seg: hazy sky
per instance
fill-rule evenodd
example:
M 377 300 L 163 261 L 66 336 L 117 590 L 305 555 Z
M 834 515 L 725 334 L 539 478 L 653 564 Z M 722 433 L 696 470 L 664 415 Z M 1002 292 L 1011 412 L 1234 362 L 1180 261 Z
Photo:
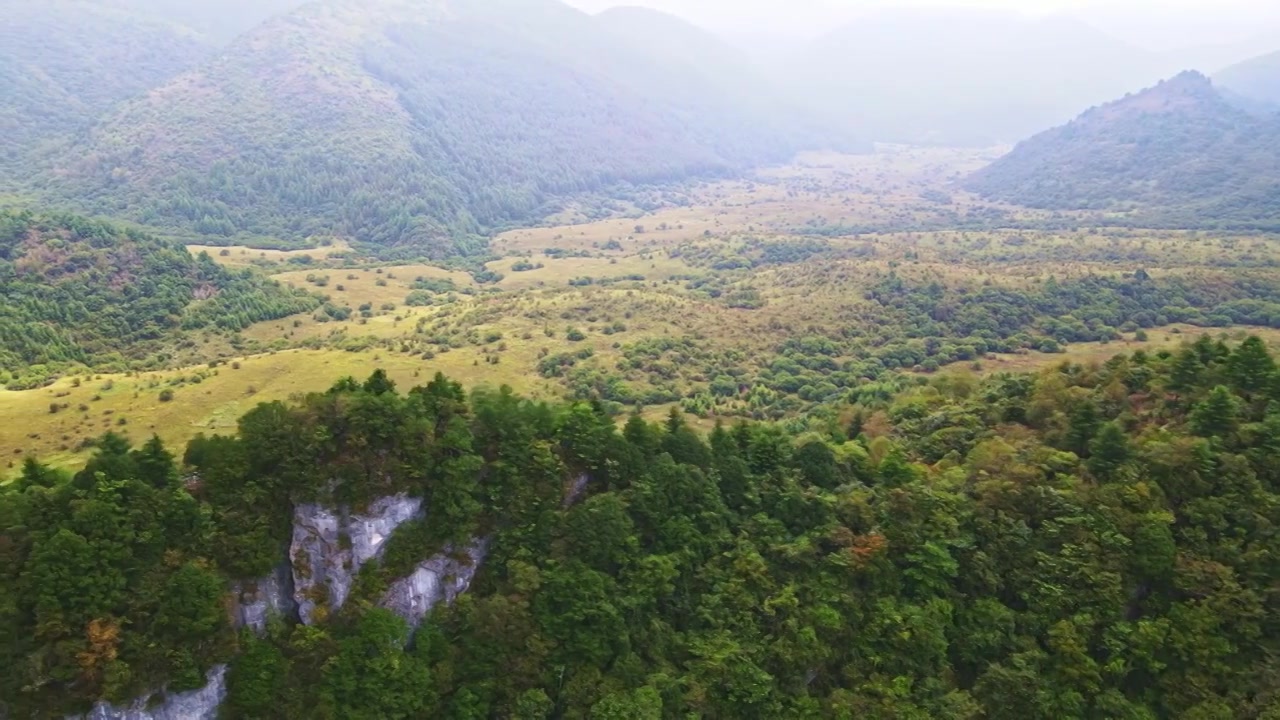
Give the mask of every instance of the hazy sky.
M 727 33 L 759 35 L 813 33 L 836 22 L 876 9 L 913 7 L 960 8 L 982 8 L 1038 15 L 1064 13 L 1077 17 L 1131 42 L 1160 50 L 1192 45 L 1242 41 L 1276 33 L 1280 28 L 1280 1 L 1274 0 L 567 0 L 584 10 L 596 11 L 615 5 L 642 5 L 675 14 L 708 28 Z

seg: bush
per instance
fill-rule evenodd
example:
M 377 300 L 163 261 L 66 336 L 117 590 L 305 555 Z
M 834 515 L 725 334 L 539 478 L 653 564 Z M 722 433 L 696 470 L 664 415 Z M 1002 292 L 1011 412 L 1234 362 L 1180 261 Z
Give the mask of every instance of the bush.
M 165 389 L 160 392 L 159 397 L 159 401 L 164 403 L 171 402 L 174 398 L 174 391 L 171 389 Z

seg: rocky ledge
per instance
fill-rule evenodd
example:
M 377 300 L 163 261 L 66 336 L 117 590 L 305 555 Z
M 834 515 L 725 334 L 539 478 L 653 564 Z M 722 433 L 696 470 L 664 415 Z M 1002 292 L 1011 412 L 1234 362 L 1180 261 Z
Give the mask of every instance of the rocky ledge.
M 380 604 L 396 613 L 416 628 L 427 614 L 440 602 L 451 603 L 461 594 L 468 589 L 488 551 L 489 539 L 479 539 L 461 551 L 451 548 L 419 564 L 413 573 L 391 585 Z
M 160 702 L 153 704 L 154 696 L 142 697 L 125 707 L 117 707 L 101 701 L 91 712 L 81 716 L 69 716 L 66 720 L 217 720 L 220 705 L 226 696 L 226 665 L 217 665 L 209 672 L 207 686 L 187 692 L 166 694 Z
M 340 608 L 348 597 L 354 577 L 365 563 L 378 556 L 386 541 L 399 525 L 423 516 L 422 500 L 401 494 L 376 500 L 363 513 L 354 513 L 348 508 L 329 509 L 315 504 L 299 504 L 295 508 L 290 556 L 293 572 L 294 598 L 297 604 L 299 619 L 306 624 L 311 624 L 323 618 L 329 610 Z

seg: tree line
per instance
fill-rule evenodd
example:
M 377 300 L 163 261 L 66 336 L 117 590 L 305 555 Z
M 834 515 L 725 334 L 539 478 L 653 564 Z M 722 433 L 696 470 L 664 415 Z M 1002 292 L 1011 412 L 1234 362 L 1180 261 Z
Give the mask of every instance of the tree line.
M 1039 374 L 943 375 L 916 381 L 894 395 L 865 397 L 801 431 L 767 423 L 724 425 L 703 436 L 674 413 L 662 424 L 631 417 L 623 425 L 591 403 L 534 403 L 504 391 L 470 391 L 442 377 L 402 394 L 380 373 L 287 404 L 264 404 L 243 417 L 237 437 L 197 438 L 179 462 L 154 440 L 135 450 L 109 436 L 84 471 L 67 478 L 33 461 L 0 494 L 0 653 L 8 669 L 0 687 L 14 717 L 43 716 L 161 686 L 191 688 L 214 661 L 230 660 L 225 715 L 235 718 L 1019 718 L 1265 718 L 1278 713 L 1274 526 L 1280 518 L 1280 380 L 1273 357 L 1256 337 L 1232 347 L 1206 337 L 1175 351 L 1122 355 L 1100 366 L 1062 365 Z M 429 517 L 392 535 L 385 558 L 362 569 L 348 602 L 311 627 L 278 617 L 263 637 L 231 631 L 224 604 L 230 580 L 259 577 L 283 560 L 294 502 L 361 505 L 395 491 L 424 497 Z M 439 549 L 477 537 L 491 537 L 491 551 L 469 593 L 432 613 L 416 632 L 373 602 L 390 582 Z M 584 498 L 565 504 L 566 480 L 590 477 Z

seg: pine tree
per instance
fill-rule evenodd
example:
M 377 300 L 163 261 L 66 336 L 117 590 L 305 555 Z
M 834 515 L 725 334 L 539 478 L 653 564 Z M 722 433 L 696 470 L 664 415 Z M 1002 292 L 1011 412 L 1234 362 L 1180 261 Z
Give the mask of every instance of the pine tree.
M 1205 370 L 1200 354 L 1194 348 L 1186 348 L 1177 355 L 1171 370 L 1169 388 L 1178 392 L 1185 393 L 1194 390 L 1199 384 Z
M 1067 449 L 1082 457 L 1087 457 L 1089 449 L 1089 445 L 1097 432 L 1102 420 L 1096 405 L 1092 400 L 1085 400 L 1078 405 L 1072 413 L 1066 439 L 1067 443 Z
M 1276 372 L 1276 365 L 1265 345 L 1257 336 L 1251 336 L 1242 343 L 1229 358 L 1228 364 L 1230 376 L 1236 387 L 1245 393 L 1250 395 L 1268 388 Z
M 1088 464 L 1090 472 L 1100 480 L 1115 480 L 1118 472 L 1130 458 L 1132 453 L 1126 434 L 1116 422 L 1104 424 L 1090 444 L 1090 458 Z
M 1190 422 L 1194 433 L 1199 436 L 1209 438 L 1222 438 L 1233 433 L 1237 426 L 1240 409 L 1240 403 L 1226 386 L 1218 386 L 1213 390 L 1205 401 L 1196 405 L 1190 416 Z

